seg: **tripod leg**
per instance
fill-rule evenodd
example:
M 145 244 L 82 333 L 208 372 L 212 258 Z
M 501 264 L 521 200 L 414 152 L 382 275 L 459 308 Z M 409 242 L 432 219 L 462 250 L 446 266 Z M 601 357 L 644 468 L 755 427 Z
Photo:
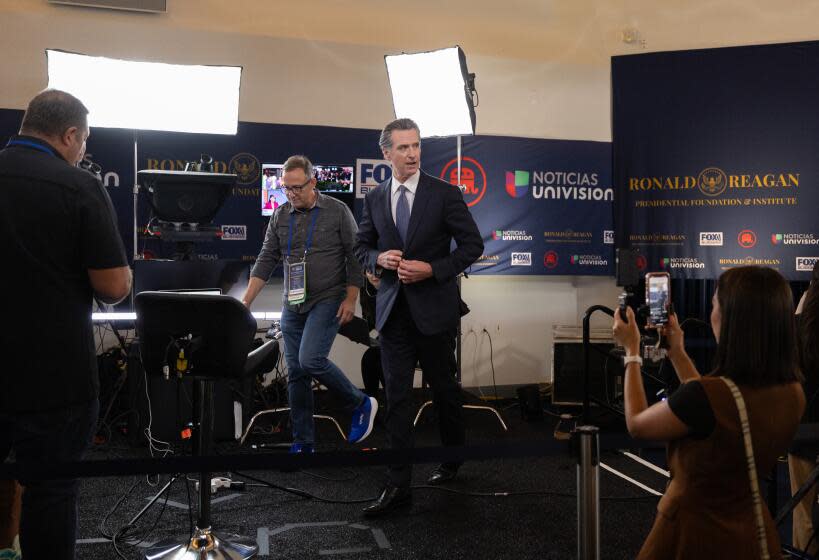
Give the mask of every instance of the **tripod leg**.
M 168 491 L 173 483 L 178 479 L 181 474 L 174 474 L 169 480 L 150 500 L 129 522 L 127 526 L 133 526 L 147 511 L 154 504 Z

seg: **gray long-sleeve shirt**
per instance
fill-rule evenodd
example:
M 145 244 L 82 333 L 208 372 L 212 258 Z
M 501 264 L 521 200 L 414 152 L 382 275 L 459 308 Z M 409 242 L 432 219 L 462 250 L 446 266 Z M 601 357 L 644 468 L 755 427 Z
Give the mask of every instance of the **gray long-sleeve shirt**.
M 343 299 L 348 286 L 362 287 L 361 267 L 353 252 L 357 226 L 350 210 L 345 204 L 331 197 L 318 193 L 316 204 L 311 210 L 296 210 L 289 202 L 277 208 L 270 220 L 263 245 L 250 275 L 267 281 L 278 263 L 287 258 L 289 233 L 292 218 L 292 254 L 287 261 L 296 263 L 304 258 L 306 240 L 314 212 L 318 212 L 313 230 L 312 243 L 306 257 L 306 279 L 307 297 L 304 303 L 297 305 L 288 305 L 286 299 L 286 285 L 283 294 L 283 303 L 288 309 L 302 313 L 308 312 L 316 303 L 330 299 Z

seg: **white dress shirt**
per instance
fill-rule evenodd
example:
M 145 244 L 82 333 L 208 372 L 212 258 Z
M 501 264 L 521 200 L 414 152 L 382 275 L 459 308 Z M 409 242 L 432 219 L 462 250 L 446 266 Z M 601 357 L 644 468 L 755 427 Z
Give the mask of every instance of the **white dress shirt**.
M 400 193 L 399 187 L 403 184 L 407 189 L 405 196 L 408 203 L 410 214 L 411 215 L 415 194 L 420 178 L 420 171 L 416 171 L 413 175 L 408 178 L 404 183 L 399 182 L 393 175 L 391 185 L 391 209 L 394 223 L 396 220 L 396 212 L 398 200 Z

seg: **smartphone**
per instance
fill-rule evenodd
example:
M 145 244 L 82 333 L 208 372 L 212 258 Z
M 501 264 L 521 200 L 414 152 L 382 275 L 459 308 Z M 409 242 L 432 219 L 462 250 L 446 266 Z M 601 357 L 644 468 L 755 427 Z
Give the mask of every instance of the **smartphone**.
M 647 321 L 647 326 L 652 326 L 665 325 L 668 321 L 668 312 L 670 300 L 670 275 L 666 272 L 653 272 L 646 274 L 646 300 L 649 310 L 649 315 Z

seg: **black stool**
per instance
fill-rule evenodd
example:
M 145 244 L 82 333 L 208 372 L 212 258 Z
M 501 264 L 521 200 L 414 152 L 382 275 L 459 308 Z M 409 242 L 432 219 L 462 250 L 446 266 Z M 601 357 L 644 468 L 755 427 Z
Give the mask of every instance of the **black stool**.
M 277 342 L 273 339 L 250 353 L 256 330 L 255 319 L 242 303 L 230 296 L 189 293 L 143 292 L 135 296 L 136 329 L 140 342 L 142 364 L 147 374 L 166 378 L 191 376 L 194 380 L 193 411 L 193 454 L 200 457 L 209 454 L 212 441 L 213 407 L 213 384 L 216 379 L 235 379 L 254 373 L 258 366 L 276 347 Z M 211 530 L 210 507 L 211 472 L 201 471 L 199 475 L 199 511 L 194 535 L 167 539 L 147 548 L 144 557 L 148 560 L 172 558 L 176 560 L 244 560 L 256 557 L 259 548 L 251 538 L 230 534 L 218 536 Z

